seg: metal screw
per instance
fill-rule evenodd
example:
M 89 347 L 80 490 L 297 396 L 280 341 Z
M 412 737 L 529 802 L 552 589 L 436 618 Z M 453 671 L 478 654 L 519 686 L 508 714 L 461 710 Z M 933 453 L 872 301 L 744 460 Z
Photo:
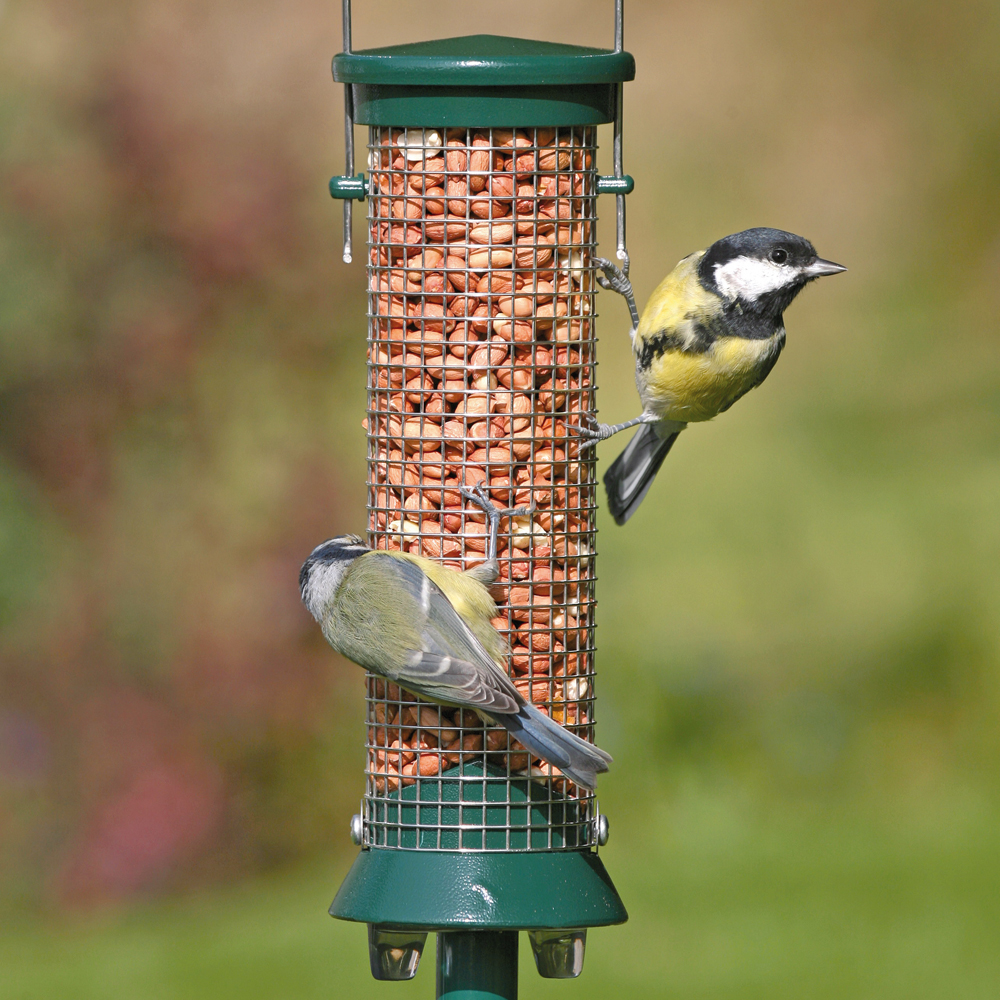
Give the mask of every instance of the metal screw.
M 361 845 L 363 841 L 363 820 L 361 814 L 354 814 L 351 819 L 350 826 L 350 838 L 355 845 Z
M 609 822 L 606 815 L 601 814 L 595 819 L 596 833 L 596 838 L 598 845 L 603 847 L 607 844 L 609 837 Z

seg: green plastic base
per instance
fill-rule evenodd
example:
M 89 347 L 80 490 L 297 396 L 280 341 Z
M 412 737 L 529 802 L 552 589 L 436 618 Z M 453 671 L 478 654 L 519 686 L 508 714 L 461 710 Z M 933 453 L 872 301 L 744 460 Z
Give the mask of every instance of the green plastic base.
M 361 850 L 328 911 L 334 917 L 384 926 L 438 930 L 456 929 L 509 930 L 580 928 L 612 925 L 627 921 L 627 912 L 598 855 L 590 851 L 560 851 L 508 853 L 374 849 Z

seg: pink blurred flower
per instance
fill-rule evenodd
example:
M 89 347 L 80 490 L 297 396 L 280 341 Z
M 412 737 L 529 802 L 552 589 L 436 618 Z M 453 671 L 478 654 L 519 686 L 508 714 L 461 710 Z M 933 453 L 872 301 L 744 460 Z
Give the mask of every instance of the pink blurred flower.
M 119 896 L 154 886 L 165 879 L 180 862 L 190 856 L 211 834 L 219 822 L 222 812 L 221 786 L 215 774 L 206 768 L 162 764 L 143 771 L 115 798 L 101 806 L 63 870 L 60 886 L 66 896 L 79 899 Z

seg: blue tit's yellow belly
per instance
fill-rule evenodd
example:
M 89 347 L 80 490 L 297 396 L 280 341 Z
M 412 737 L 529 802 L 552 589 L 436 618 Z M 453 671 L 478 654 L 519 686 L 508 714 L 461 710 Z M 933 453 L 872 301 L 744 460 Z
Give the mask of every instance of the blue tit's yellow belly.
M 638 374 L 639 387 L 645 406 L 665 419 L 688 422 L 709 421 L 762 381 L 773 364 L 784 340 L 784 331 L 780 331 L 768 339 L 718 338 L 705 352 L 689 352 L 670 350 L 653 359 L 649 367 Z

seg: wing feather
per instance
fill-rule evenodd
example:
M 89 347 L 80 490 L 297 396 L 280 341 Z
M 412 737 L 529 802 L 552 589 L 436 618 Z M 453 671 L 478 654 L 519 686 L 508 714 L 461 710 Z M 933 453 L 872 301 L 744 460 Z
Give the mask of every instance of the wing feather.
M 340 652 L 368 669 L 393 679 L 404 688 L 437 701 L 503 714 L 516 713 L 523 702 L 509 678 L 495 663 L 438 586 L 413 563 L 384 552 L 372 552 L 357 559 L 343 580 L 327 637 Z M 372 643 L 372 634 L 380 636 L 380 643 Z

